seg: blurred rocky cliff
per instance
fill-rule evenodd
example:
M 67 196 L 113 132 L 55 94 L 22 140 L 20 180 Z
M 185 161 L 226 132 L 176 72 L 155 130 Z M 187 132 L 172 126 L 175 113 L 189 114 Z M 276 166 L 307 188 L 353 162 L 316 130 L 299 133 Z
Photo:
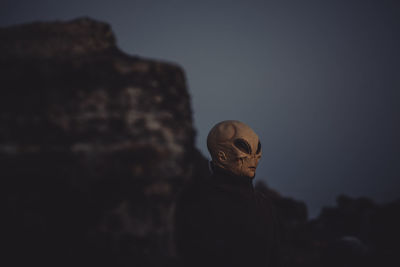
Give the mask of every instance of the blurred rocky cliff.
M 380 266 L 393 267 L 400 266 L 400 226 L 400 199 L 387 203 L 377 203 L 366 197 L 354 198 L 342 194 L 337 197 L 336 206 L 324 207 L 318 217 L 311 220 L 307 220 L 307 209 L 304 203 L 285 197 L 261 183 L 257 185 L 258 190 L 270 195 L 274 203 L 282 225 L 282 250 L 284 266 L 289 267 L 318 267 L 322 266 L 333 267 L 371 267 Z
M 61 266 L 131 266 L 137 264 L 148 266 L 164 264 L 175 258 L 173 238 L 173 215 L 176 195 L 185 183 L 198 173 L 196 162 L 205 163 L 194 147 L 195 132 L 193 128 L 191 106 L 183 70 L 178 66 L 127 55 L 119 50 L 109 25 L 89 19 L 83 18 L 68 22 L 34 23 L 0 29 L 0 143 L 1 189 L 6 201 L 6 208 L 1 219 L 5 224 L 2 240 L 7 248 L 7 254 L 17 267 L 27 264 Z

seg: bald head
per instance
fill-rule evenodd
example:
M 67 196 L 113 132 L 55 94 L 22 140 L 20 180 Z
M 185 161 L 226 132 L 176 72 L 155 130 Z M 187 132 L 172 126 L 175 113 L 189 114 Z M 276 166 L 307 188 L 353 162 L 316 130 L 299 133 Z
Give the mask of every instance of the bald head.
M 254 177 L 256 168 L 261 157 L 261 146 L 257 134 L 247 125 L 242 122 L 233 120 L 229 120 L 227 121 L 223 121 L 215 125 L 208 134 L 207 141 L 207 146 L 214 164 L 219 167 L 239 176 Z

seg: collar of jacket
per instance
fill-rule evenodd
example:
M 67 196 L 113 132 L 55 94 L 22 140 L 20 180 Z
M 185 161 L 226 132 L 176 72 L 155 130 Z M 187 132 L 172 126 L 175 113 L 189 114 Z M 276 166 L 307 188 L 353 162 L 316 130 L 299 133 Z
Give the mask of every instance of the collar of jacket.
M 255 178 L 251 178 L 243 176 L 239 176 L 235 175 L 230 172 L 219 167 L 210 162 L 211 169 L 213 173 L 213 179 L 217 184 L 226 185 L 236 186 L 241 187 L 245 187 L 253 189 L 253 179 Z

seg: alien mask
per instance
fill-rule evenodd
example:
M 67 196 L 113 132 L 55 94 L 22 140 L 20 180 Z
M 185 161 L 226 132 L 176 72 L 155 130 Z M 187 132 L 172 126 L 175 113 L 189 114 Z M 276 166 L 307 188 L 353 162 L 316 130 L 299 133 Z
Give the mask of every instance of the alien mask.
M 207 141 L 207 146 L 212 158 L 213 164 L 238 176 L 243 176 L 251 178 L 254 178 L 257 165 L 261 157 L 261 144 L 257 135 L 249 126 L 239 121 L 230 120 L 228 121 L 223 121 L 215 125 L 208 134 Z

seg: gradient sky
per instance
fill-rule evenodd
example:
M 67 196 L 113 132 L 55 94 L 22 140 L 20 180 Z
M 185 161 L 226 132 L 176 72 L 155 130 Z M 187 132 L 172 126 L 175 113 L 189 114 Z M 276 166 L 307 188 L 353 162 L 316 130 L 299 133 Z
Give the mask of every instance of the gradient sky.
M 265 181 L 284 195 L 306 201 L 312 217 L 317 215 L 321 206 L 333 205 L 337 195 L 343 193 L 353 196 L 368 196 L 380 202 L 394 200 L 400 196 L 400 0 L 324 1 L 319 0 L 227 1 L 170 1 L 166 0 L 152 1 L 89 1 L 13 0 L 0 3 L 0 27 L 33 21 L 66 20 L 86 16 L 110 23 L 117 37 L 118 46 L 127 53 L 176 63 L 184 68 L 192 101 L 198 148 L 207 156 L 206 137 L 209 130 L 217 122 L 228 119 L 240 120 L 248 124 L 259 134 L 263 147 L 263 155 L 256 177 Z

